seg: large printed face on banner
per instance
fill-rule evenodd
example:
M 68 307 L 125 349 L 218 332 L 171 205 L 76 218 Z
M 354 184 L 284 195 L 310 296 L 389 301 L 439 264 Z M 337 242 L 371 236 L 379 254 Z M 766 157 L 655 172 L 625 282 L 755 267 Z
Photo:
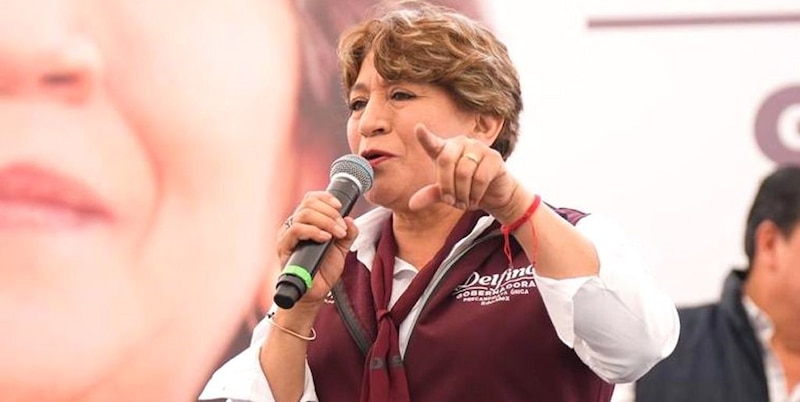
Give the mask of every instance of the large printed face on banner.
M 0 319 L 0 393 L 4 399 L 53 400 L 76 398 L 119 400 L 125 394 L 136 400 L 148 400 L 149 391 L 168 400 L 186 400 L 200 386 L 260 285 L 267 256 L 271 256 L 277 218 L 269 214 L 276 160 L 287 145 L 294 113 L 298 68 L 294 18 L 288 2 L 255 0 L 93 0 L 77 1 L 0 0 Z M 281 178 L 290 180 L 289 172 L 281 171 Z

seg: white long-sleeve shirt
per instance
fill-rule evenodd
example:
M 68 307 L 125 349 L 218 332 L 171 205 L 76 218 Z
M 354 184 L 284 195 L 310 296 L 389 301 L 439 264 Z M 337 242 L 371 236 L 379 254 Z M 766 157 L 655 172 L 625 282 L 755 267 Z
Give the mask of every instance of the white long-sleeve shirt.
M 673 351 L 679 336 L 679 322 L 674 303 L 655 283 L 645 268 L 643 260 L 617 227 L 601 217 L 588 214 L 575 227 L 594 244 L 600 263 L 599 275 L 558 280 L 534 275 L 537 286 L 560 340 L 575 351 L 578 357 L 603 380 L 615 383 L 634 381 Z M 274 401 L 259 361 L 259 351 L 273 328 L 263 319 L 255 328 L 250 347 L 229 361 L 216 371 L 201 394 L 200 399 L 226 398 L 231 401 L 268 402 Z M 375 256 L 375 240 L 389 211 L 377 208 L 357 220 L 360 233 L 352 248 L 365 266 L 370 267 Z M 417 268 L 397 258 L 395 268 L 390 306 L 400 297 L 417 273 Z M 412 327 L 422 307 L 422 303 L 418 303 L 399 327 L 399 338 L 401 353 L 405 353 Z M 306 362 L 305 384 L 301 401 L 317 401 L 312 373 Z M 492 223 L 493 218 L 487 217 L 480 219 L 472 233 L 456 245 L 455 250 L 461 242 L 470 241 Z

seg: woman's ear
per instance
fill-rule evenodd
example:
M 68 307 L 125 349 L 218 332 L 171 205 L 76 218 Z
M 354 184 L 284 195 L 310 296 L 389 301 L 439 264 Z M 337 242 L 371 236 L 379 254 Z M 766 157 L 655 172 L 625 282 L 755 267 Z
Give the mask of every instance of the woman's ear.
M 474 138 L 480 140 L 488 145 L 492 145 L 499 135 L 504 125 L 504 119 L 499 117 L 485 114 L 476 114 L 475 119 L 475 125 L 473 129 L 473 134 Z

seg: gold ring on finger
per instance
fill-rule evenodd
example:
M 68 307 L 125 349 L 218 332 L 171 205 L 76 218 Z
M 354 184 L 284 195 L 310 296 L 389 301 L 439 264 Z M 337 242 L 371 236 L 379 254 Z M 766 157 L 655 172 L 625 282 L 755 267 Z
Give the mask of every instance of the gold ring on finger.
M 474 163 L 479 164 L 480 162 L 480 160 L 477 155 L 476 155 L 472 153 L 466 153 L 462 155 L 462 157 L 474 162 Z

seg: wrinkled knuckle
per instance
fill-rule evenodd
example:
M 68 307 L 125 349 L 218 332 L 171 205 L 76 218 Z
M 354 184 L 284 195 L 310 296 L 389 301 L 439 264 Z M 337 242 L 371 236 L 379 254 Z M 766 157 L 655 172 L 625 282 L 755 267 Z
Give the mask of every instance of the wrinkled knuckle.
M 294 240 L 291 240 L 297 237 L 297 228 L 294 226 L 291 227 L 287 228 L 281 236 L 281 238 L 280 236 L 281 244 L 287 247 Z
M 327 193 L 323 192 L 315 191 L 310 191 L 312 192 L 307 192 L 304 196 L 302 203 L 307 205 L 308 204 L 316 202 L 318 200 Z
M 314 195 L 314 192 L 306 192 L 303 196 L 302 201 L 301 199 L 301 204 L 307 202 L 312 199 L 313 199 Z
M 296 211 L 293 218 L 293 223 L 295 224 L 308 221 L 308 218 L 310 213 L 310 209 L 304 207 Z M 292 225 L 293 228 L 296 225 Z
M 466 167 L 460 167 L 456 169 L 456 173 L 455 175 L 457 179 L 461 179 L 463 180 L 468 179 L 472 176 L 472 172 L 470 168 L 465 166 Z
M 485 175 L 479 174 L 477 174 L 473 176 L 473 181 L 474 185 L 481 186 L 488 184 L 488 180 Z

